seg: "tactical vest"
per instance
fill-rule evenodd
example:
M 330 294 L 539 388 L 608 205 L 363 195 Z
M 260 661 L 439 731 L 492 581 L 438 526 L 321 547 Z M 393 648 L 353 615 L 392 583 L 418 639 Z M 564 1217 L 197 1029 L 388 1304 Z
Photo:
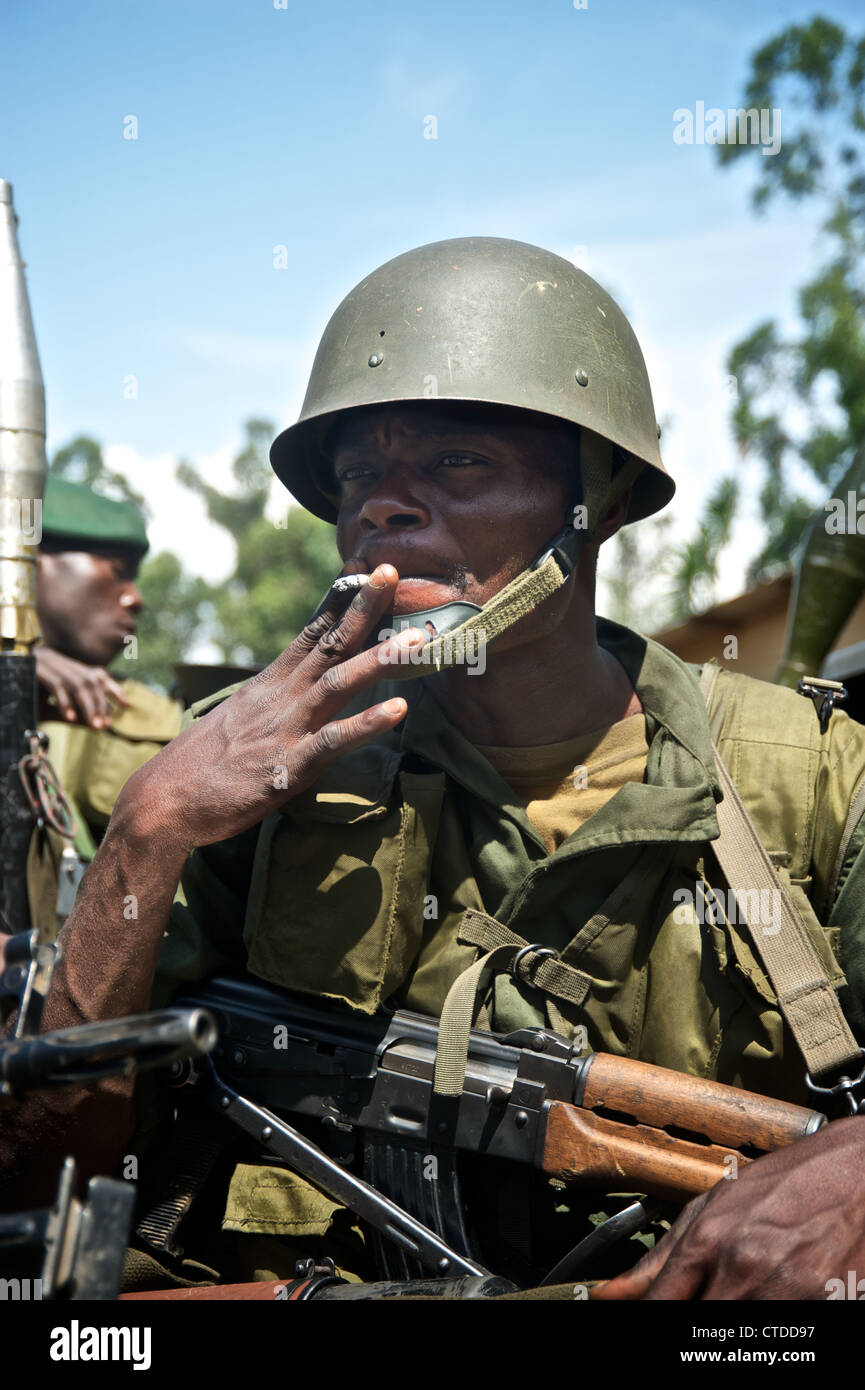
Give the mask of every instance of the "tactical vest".
M 394 747 L 371 745 L 343 759 L 314 786 L 262 825 L 244 931 L 250 970 L 266 980 L 304 993 L 327 996 L 370 1014 L 388 999 L 437 1015 L 452 984 L 494 942 L 477 935 L 477 913 L 485 910 L 476 870 L 485 848 L 467 844 L 460 795 L 441 770 L 403 761 Z M 608 847 L 574 862 L 570 871 L 595 887 L 598 906 L 587 921 L 571 914 L 562 887 L 545 917 L 525 916 L 518 898 L 498 921 L 521 939 L 553 947 L 572 976 L 563 994 L 501 973 L 490 983 L 478 1022 L 499 1031 L 540 1023 L 570 1034 L 579 1023 L 588 1028 L 588 1046 L 805 1103 L 802 1060 L 778 1010 L 777 1000 L 706 837 L 706 841 Z M 832 868 L 841 862 L 837 826 L 845 823 L 851 798 L 850 775 L 826 778 L 822 795 L 839 799 L 833 816 L 815 817 L 815 784 L 827 747 L 811 703 L 785 690 L 725 671 L 717 679 L 709 713 L 711 731 L 760 836 L 792 897 L 833 987 L 845 984 L 831 946 L 838 931 L 819 918 L 833 898 Z M 865 730 L 836 714 L 850 732 L 861 778 L 865 765 Z M 466 932 L 466 909 L 475 909 L 473 932 Z

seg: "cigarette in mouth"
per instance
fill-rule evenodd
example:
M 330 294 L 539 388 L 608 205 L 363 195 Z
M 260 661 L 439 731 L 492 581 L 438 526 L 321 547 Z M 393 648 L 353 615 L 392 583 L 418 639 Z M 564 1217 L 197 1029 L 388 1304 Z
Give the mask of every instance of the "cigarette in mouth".
M 333 583 L 331 587 L 331 592 L 338 594 L 343 594 L 356 592 L 368 582 L 369 574 L 355 574 L 338 577 Z

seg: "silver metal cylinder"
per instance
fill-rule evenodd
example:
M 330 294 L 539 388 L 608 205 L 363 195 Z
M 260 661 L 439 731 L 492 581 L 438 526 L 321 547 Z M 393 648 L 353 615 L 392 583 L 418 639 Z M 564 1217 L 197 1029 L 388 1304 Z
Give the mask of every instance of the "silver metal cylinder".
M 41 512 L 46 472 L 44 387 L 26 285 L 25 266 L 20 253 L 11 184 L 0 179 L 0 643 L 5 651 L 29 652 L 39 635 L 36 607 L 36 556 L 41 534 Z

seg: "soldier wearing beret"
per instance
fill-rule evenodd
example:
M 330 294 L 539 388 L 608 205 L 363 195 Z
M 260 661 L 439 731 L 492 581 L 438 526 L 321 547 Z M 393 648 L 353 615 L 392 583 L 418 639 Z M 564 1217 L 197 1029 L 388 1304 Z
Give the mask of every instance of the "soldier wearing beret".
M 119 792 L 129 777 L 180 731 L 180 706 L 139 681 L 111 676 L 107 668 L 133 642 L 143 602 L 135 583 L 139 565 L 149 547 L 144 520 L 134 502 L 111 500 L 88 487 L 48 474 L 42 516 L 42 536 L 37 564 L 38 613 L 43 642 L 36 648 L 41 728 L 49 735 L 49 755 L 78 822 L 75 846 L 80 865 L 91 861 L 105 830 Z M 50 834 L 35 841 L 31 855 L 31 903 L 42 930 L 50 936 L 52 894 L 57 870 L 58 838 Z

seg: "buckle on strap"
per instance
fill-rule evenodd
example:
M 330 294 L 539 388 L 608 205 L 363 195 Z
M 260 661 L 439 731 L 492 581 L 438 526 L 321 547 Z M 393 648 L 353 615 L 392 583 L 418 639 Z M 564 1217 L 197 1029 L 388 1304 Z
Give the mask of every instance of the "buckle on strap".
M 843 1074 L 834 1086 L 821 1086 L 815 1083 L 807 1070 L 805 1077 L 807 1087 L 816 1094 L 831 1096 L 844 1096 L 851 1115 L 865 1114 L 865 1095 L 861 1096 L 856 1094 L 861 1089 L 865 1089 L 865 1060 L 857 1077 L 851 1079 L 848 1075 Z M 865 1048 L 860 1048 L 860 1055 L 865 1059 Z
M 522 959 L 529 954 L 535 953 L 540 957 L 559 959 L 559 953 L 555 949 L 539 944 L 531 944 L 525 946 L 516 953 L 510 968 L 510 973 L 515 981 L 526 983 L 536 988 L 541 988 L 533 980 L 520 976 L 518 972 Z
M 581 545 L 592 538 L 588 532 L 577 533 L 572 526 L 567 526 L 556 535 L 540 555 L 530 564 L 529 569 L 533 571 L 540 569 L 550 557 L 554 556 L 564 577 L 568 577 L 575 567 Z
M 821 734 L 826 732 L 831 714 L 836 704 L 847 700 L 848 692 L 843 683 L 817 677 L 804 676 L 797 683 L 797 692 L 812 699 L 818 716 Z

